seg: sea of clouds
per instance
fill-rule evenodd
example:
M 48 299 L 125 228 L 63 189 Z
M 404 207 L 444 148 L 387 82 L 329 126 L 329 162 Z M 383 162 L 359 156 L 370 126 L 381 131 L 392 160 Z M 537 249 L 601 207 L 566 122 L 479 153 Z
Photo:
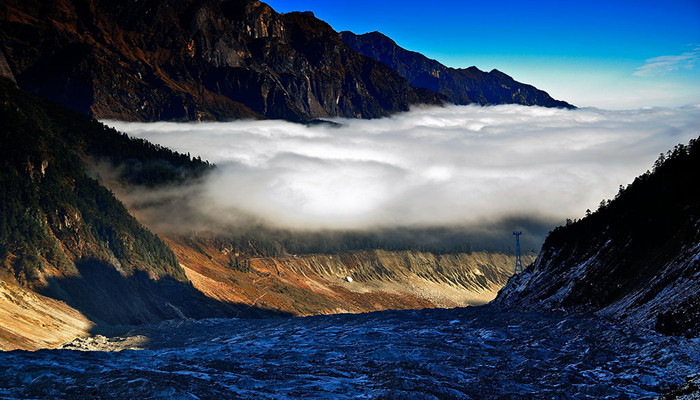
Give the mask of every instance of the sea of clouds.
M 422 226 L 485 226 L 519 218 L 539 220 L 550 228 L 568 218 L 581 218 L 587 209 L 595 210 L 602 199 L 613 198 L 620 187 L 652 167 L 659 154 L 700 135 L 700 106 L 613 111 L 590 108 L 571 110 L 513 105 L 493 106 L 455 106 L 420 108 L 386 118 L 370 120 L 333 119 L 334 124 L 305 125 L 276 120 L 193 123 L 139 123 L 104 121 L 108 125 L 129 134 L 217 164 L 217 172 L 187 194 L 189 206 L 215 221 L 237 225 L 253 222 L 275 228 L 313 230 L 352 230 Z M 159 196 L 179 197 L 182 189 L 147 193 L 149 205 L 157 203 Z

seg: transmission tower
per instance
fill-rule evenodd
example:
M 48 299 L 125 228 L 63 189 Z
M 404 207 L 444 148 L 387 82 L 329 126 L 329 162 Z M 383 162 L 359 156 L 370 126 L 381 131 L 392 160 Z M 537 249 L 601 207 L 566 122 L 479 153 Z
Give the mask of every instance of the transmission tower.
M 514 274 L 517 274 L 522 273 L 523 269 L 521 257 L 520 245 L 519 240 L 519 236 L 523 233 L 520 231 L 516 231 L 512 233 L 514 234 L 516 238 L 516 258 L 515 265 Z

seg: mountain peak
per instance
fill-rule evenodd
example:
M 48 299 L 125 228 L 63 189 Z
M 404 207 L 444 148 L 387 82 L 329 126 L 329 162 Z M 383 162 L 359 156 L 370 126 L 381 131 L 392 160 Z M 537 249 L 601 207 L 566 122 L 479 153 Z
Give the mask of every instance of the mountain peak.
M 258 1 L 235 0 L 222 2 L 203 0 L 180 0 L 166 4 L 156 0 L 143 0 L 133 3 L 88 1 L 88 7 L 80 0 L 51 0 L 44 5 L 15 1 L 3 2 L 0 12 L 0 47 L 20 87 L 82 112 L 101 118 L 132 120 L 217 120 L 248 118 L 274 118 L 302 121 L 331 117 L 374 118 L 409 109 L 412 103 L 440 104 L 444 99 L 435 93 L 415 88 L 393 70 L 352 50 L 328 24 L 316 18 L 312 12 L 278 14 L 266 4 Z
M 386 41 L 390 43 L 395 44 L 395 41 L 388 36 L 380 32 L 375 30 L 364 34 L 365 35 L 376 40 Z M 355 34 L 349 31 L 343 31 L 342 33 L 341 31 L 341 36 L 346 35 L 353 35 Z

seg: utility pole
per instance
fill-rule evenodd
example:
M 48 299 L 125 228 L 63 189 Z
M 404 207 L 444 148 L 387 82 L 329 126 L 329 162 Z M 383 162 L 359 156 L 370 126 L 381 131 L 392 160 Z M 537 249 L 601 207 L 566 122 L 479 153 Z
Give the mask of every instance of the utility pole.
M 523 233 L 520 231 L 516 231 L 512 233 L 514 234 L 516 238 L 516 258 L 515 265 L 514 274 L 517 274 L 522 273 L 523 269 L 521 258 L 521 253 L 520 249 L 519 236 Z

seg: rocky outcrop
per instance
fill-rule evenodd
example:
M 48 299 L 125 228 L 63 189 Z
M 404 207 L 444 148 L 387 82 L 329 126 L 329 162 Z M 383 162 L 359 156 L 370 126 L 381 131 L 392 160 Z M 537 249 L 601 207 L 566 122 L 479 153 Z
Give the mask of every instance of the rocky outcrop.
M 484 72 L 473 66 L 465 69 L 456 69 L 447 67 L 435 60 L 430 59 L 419 53 L 403 49 L 388 37 L 378 32 L 373 32 L 360 35 L 345 31 L 340 33 L 343 41 L 359 52 L 389 66 L 416 87 L 425 88 L 446 96 L 451 102 L 462 105 L 475 103 L 480 105 L 503 104 L 517 104 L 564 108 L 575 108 L 571 104 L 551 98 L 547 93 L 532 86 L 518 82 L 509 76 L 495 69 L 489 72 Z
M 413 103 L 440 103 L 444 98 L 428 90 L 415 88 L 389 68 L 352 50 L 330 26 L 309 13 L 278 14 L 266 4 L 253 0 L 182 0 L 167 2 L 152 0 L 140 1 L 11 0 L 0 3 L 0 45 L 20 87 L 96 117 L 129 120 L 276 118 L 301 121 L 324 117 L 372 118 L 406 110 Z
M 526 309 L 561 309 L 571 312 L 591 312 L 671 334 L 700 335 L 700 185 L 700 140 L 695 140 L 688 146 L 680 145 L 657 161 L 654 171 L 637 178 L 634 183 L 623 189 L 613 201 L 603 202 L 598 210 L 581 220 L 556 229 L 548 236 L 536 261 L 524 273 L 512 278 L 494 303 Z

